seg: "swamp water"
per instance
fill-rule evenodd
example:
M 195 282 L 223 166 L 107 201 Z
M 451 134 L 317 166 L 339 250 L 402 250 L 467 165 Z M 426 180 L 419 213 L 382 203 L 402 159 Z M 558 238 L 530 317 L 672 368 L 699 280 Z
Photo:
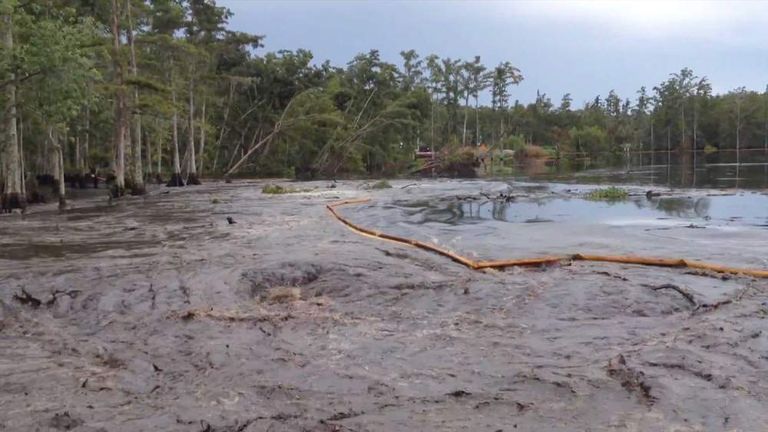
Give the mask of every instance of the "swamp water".
M 485 259 L 517 258 L 576 253 L 649 255 L 667 258 L 686 258 L 715 261 L 744 266 L 768 267 L 768 261 L 765 257 L 765 246 L 768 242 L 768 194 L 751 191 L 726 192 L 722 191 L 655 189 L 660 196 L 647 197 L 643 187 L 629 187 L 630 197 L 617 201 L 595 201 L 584 198 L 594 186 L 563 184 L 547 184 L 465 181 L 452 183 L 450 188 L 442 187 L 443 195 L 423 196 L 423 190 L 410 199 L 408 190 L 392 192 L 389 199 L 383 197 L 369 204 L 345 210 L 356 223 L 382 231 L 443 245 L 457 252 Z
M 564 160 L 560 163 L 547 163 L 535 160 L 504 169 L 517 177 L 521 176 L 533 181 L 540 181 L 589 184 L 615 184 L 642 185 L 648 187 L 661 187 L 715 189 L 768 189 L 768 150 L 759 149 L 755 150 L 742 150 L 740 158 L 737 159 L 735 151 L 725 150 L 711 154 L 705 154 L 699 150 L 695 165 L 691 155 L 681 159 L 675 152 L 656 151 L 653 156 L 648 152 L 641 154 L 633 153 L 609 164 L 594 163 L 588 160 Z M 493 177 L 499 175 L 501 170 L 497 167 L 480 173 L 486 176 Z

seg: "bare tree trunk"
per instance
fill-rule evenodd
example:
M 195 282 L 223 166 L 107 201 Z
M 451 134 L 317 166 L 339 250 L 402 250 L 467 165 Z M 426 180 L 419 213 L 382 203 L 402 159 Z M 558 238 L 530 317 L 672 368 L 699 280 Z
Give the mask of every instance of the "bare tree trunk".
M 132 154 L 133 158 L 132 175 L 132 195 L 142 195 L 146 193 L 142 165 L 142 130 L 139 93 L 138 88 L 134 88 L 134 107 L 132 142 Z M 127 38 L 130 49 L 130 57 L 132 73 L 134 77 L 138 77 L 138 70 L 134 42 L 133 27 L 130 0 L 126 0 L 126 8 L 128 21 Z
M 229 116 L 231 106 L 235 88 L 233 81 L 230 81 L 230 88 L 227 105 L 224 116 L 223 122 L 221 126 L 219 137 L 216 143 L 216 151 L 212 169 L 214 173 L 216 172 L 217 164 L 221 147 L 222 140 L 226 132 L 228 116 Z
M 154 172 L 153 165 L 152 152 L 152 148 L 151 144 L 150 135 L 151 134 L 147 133 L 146 142 L 146 152 L 148 176 L 149 177 L 151 178 Z
M 653 186 L 655 179 L 655 149 L 654 126 L 653 119 L 654 118 L 650 117 L 650 140 L 651 162 L 651 181 Z
M 469 97 L 468 95 L 465 99 L 465 105 L 464 110 L 465 112 L 463 125 L 462 146 L 465 146 L 466 144 L 467 123 L 468 119 L 468 109 Z
M 58 206 L 60 210 L 66 209 L 66 197 L 65 182 L 63 177 L 64 169 L 64 159 L 63 155 L 64 153 L 63 149 L 64 143 L 60 143 L 60 144 L 56 146 L 58 159 L 57 161 L 59 166 L 59 172 L 62 173 L 62 177 L 58 185 L 58 192 L 59 202 Z
M 187 185 L 199 185 L 200 182 L 197 176 L 194 131 L 194 95 L 193 93 L 194 81 L 190 79 L 188 92 L 189 94 L 189 117 L 188 146 L 187 150 L 189 155 L 188 162 L 188 174 Z
M 6 139 L 5 132 L 4 128 L 2 132 L 2 137 L 0 137 L 0 197 L 1 199 L 4 189 L 4 182 L 6 170 L 5 151 L 6 144 L 5 143 Z M 0 117 L 4 123 L 5 121 L 5 110 L 0 110 Z M 0 202 L 0 212 L 3 212 L 2 202 Z M 4 103 L 2 108 L 6 108 Z
M 157 168 L 156 172 L 158 176 L 161 176 L 162 172 L 162 140 L 158 139 L 157 144 Z
M 669 184 L 671 180 L 671 175 L 670 177 L 671 169 L 671 128 L 672 127 L 668 126 L 667 148 L 667 183 Z
M 435 114 L 434 111 L 435 100 L 431 100 L 431 123 L 430 127 L 431 131 L 430 130 L 431 140 L 431 150 L 433 154 L 434 155 L 435 149 L 434 123 Z M 434 160 L 434 156 L 433 157 L 433 162 Z
M 693 185 L 695 188 L 696 180 L 697 153 L 697 128 L 698 116 L 697 101 L 694 96 L 693 117 L 693 147 L 692 145 L 693 151 Z
M 200 138 L 200 146 L 198 154 L 199 156 L 199 170 L 201 177 L 203 174 L 204 152 L 205 148 L 206 126 L 206 102 L 204 98 L 201 110 Z
M 681 108 L 681 140 L 680 149 L 684 148 L 685 136 L 685 118 L 684 103 Z
M 180 153 L 181 157 L 180 162 L 180 166 L 182 167 L 181 174 L 186 181 L 189 170 L 189 146 L 185 145 L 183 154 Z M 186 121 L 185 126 L 180 128 L 179 135 L 184 135 L 188 129 Z
M 215 153 L 212 169 L 212 170 L 214 173 L 216 172 L 217 164 L 219 157 L 220 149 L 221 148 L 217 147 Z
M 500 120 L 499 139 L 502 141 L 505 135 L 505 126 L 504 122 L 505 112 L 506 108 L 502 106 L 500 110 Z
M 431 153 L 431 165 L 432 163 L 431 175 L 434 177 L 436 173 L 435 164 L 436 155 L 435 136 L 435 125 L 434 127 L 435 119 L 435 100 L 431 100 L 431 149 L 430 147 Z
M 178 135 L 178 118 L 176 94 L 176 90 L 174 84 L 173 74 L 171 71 L 171 85 L 173 110 L 172 121 L 173 156 L 173 170 L 171 178 L 167 184 L 170 187 L 176 187 L 185 186 L 181 174 L 179 150 Z
M 740 99 L 737 103 L 737 113 L 736 136 L 736 164 L 738 168 L 740 164 L 740 140 L 741 118 L 741 102 Z
M 0 183 L 4 183 L 4 189 L 0 198 L 0 210 L 9 212 L 18 207 L 23 211 L 26 207 L 26 195 L 23 186 L 21 160 L 17 133 L 16 78 L 12 72 L 8 77 L 9 81 L 4 90 L 5 107 L 2 112 L 5 116 L 4 126 L 5 144 L 3 148 L 2 158 L 3 162 L 2 179 Z M 13 23 L 11 10 L 0 16 L 0 26 L 2 34 L 0 42 L 5 50 L 9 52 L 13 50 Z
M 476 125 L 476 138 L 475 136 L 476 145 L 478 145 L 481 143 L 480 136 L 479 114 L 479 105 L 478 96 L 476 93 L 475 98 L 475 103 Z
M 90 102 L 86 105 L 85 122 L 85 132 L 83 152 L 83 165 L 86 170 L 90 168 L 89 163 L 89 153 L 90 131 Z
M 80 137 L 79 132 L 77 129 L 75 132 L 75 166 L 76 170 L 78 173 L 82 172 L 81 160 Z
M 65 192 L 66 194 L 64 177 L 63 148 L 63 143 L 60 143 L 58 133 L 50 123 L 47 127 L 48 140 L 52 149 L 50 153 L 50 162 L 55 184 L 54 193 L 58 196 L 59 204 L 59 209 L 64 209 L 66 205 Z
M 20 168 L 21 186 L 21 190 L 26 194 L 26 172 L 24 156 L 24 148 L 23 129 L 24 131 L 23 119 L 21 109 L 18 112 L 18 139 Z M 0 204 L 0 208 L 2 207 Z
M 47 160 L 48 172 L 50 172 L 54 181 L 54 187 L 53 192 L 57 194 L 56 182 L 62 181 L 60 167 L 58 161 L 57 147 L 58 145 L 58 137 L 52 125 L 47 125 L 48 141 L 48 151 L 46 152 Z
M 118 197 L 124 195 L 125 189 L 125 140 L 126 118 L 126 101 L 124 83 L 123 67 L 120 58 L 120 9 L 118 4 L 118 0 L 112 0 L 112 29 L 113 41 L 112 58 L 115 71 L 115 78 L 117 87 L 116 92 L 114 109 L 115 113 L 113 133 L 115 184 L 112 191 L 112 197 Z

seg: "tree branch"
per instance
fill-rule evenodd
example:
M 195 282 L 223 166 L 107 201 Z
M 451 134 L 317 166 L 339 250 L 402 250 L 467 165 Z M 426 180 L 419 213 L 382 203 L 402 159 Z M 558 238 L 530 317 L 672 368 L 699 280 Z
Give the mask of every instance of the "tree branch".
M 23 82 L 33 77 L 43 74 L 43 70 L 39 70 L 39 71 L 34 72 L 23 77 L 22 78 L 12 79 L 0 82 L 0 89 L 12 84 L 18 84 Z

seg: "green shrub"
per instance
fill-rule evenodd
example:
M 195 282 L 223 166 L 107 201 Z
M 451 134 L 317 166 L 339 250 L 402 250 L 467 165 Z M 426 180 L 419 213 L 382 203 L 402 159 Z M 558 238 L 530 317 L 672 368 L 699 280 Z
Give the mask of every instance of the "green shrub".
M 271 184 L 267 184 L 262 189 L 262 193 L 269 194 L 281 194 L 296 193 L 301 191 L 290 187 L 284 187 L 279 185 Z
M 718 148 L 709 144 L 707 144 L 704 149 L 704 153 L 706 154 L 710 154 L 714 153 L 718 151 Z
M 267 194 L 285 194 L 307 192 L 311 192 L 313 189 L 298 189 L 286 186 L 277 185 L 273 184 L 266 184 L 262 189 L 262 193 Z
M 381 180 L 377 182 L 370 186 L 370 189 L 378 190 L 379 189 L 387 189 L 392 188 L 391 184 L 386 180 Z
M 584 152 L 592 157 L 596 157 L 609 150 L 608 147 L 608 137 L 606 131 L 597 126 L 587 126 L 589 127 L 575 128 L 570 129 L 571 147 L 580 152 Z
M 628 192 L 624 189 L 613 186 L 606 188 L 596 189 L 592 191 L 587 194 L 587 199 L 597 201 L 617 201 L 626 199 L 628 196 Z
M 510 150 L 519 150 L 525 147 L 526 143 L 525 138 L 521 135 L 512 135 L 502 140 L 500 144 L 500 148 Z

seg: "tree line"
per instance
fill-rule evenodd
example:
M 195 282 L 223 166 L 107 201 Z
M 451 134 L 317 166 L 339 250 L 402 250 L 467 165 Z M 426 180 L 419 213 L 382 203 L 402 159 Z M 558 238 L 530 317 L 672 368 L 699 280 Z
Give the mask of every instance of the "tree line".
M 413 172 L 421 168 L 413 153 L 419 147 L 444 153 L 481 143 L 493 149 L 523 150 L 537 145 L 553 158 L 581 156 L 607 159 L 630 149 L 637 151 L 661 150 L 696 151 L 763 146 L 768 150 L 768 94 L 740 89 L 714 96 L 709 81 L 686 68 L 650 90 L 642 87 L 631 100 L 612 91 L 577 108 L 567 93 L 556 107 L 548 96 L 540 93 L 529 105 L 512 100 L 512 88 L 524 79 L 519 69 L 509 62 L 488 66 L 478 56 L 467 60 L 418 55 L 414 50 L 402 51 L 399 65 L 383 60 L 377 50 L 359 54 L 343 66 L 315 62 L 311 52 L 303 49 L 263 52 L 264 36 L 229 30 L 230 11 L 209 0 L 0 0 L 0 102 L 2 109 L 2 140 L 0 146 L 0 179 L 3 209 L 22 207 L 37 198 L 42 184 L 53 185 L 61 206 L 65 206 L 66 184 L 82 187 L 86 180 L 106 178 L 112 195 L 143 194 L 149 181 L 175 186 L 199 184 L 200 176 L 288 176 L 302 179 L 351 175 L 387 176 Z

